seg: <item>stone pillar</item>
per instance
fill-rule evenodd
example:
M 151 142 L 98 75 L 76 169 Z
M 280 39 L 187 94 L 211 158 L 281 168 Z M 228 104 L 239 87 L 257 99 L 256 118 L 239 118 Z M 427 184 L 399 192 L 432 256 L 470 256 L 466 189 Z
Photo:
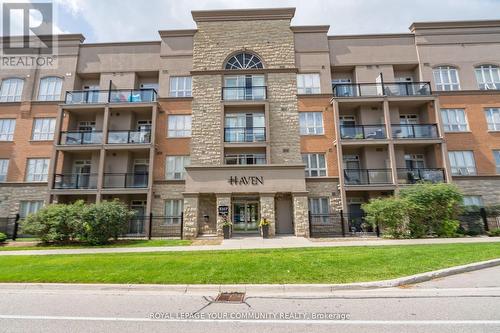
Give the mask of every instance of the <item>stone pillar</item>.
M 199 199 L 197 193 L 193 194 L 184 194 L 183 220 L 183 237 L 186 239 L 193 239 L 197 237 L 198 233 L 198 203 Z
M 297 193 L 293 193 L 293 212 L 295 232 L 295 236 L 309 237 L 309 216 L 308 211 L 309 211 L 307 194 Z
M 217 193 L 216 196 L 216 233 L 218 237 L 223 237 L 223 221 L 224 223 L 223 217 L 218 214 L 218 207 L 221 206 L 228 206 L 229 208 L 228 217 L 229 221 L 233 222 L 232 219 L 232 211 L 231 198 L 231 194 L 227 193 Z
M 270 222 L 269 229 L 269 236 L 274 238 L 276 229 L 275 212 L 275 202 L 274 193 L 260 193 L 260 219 L 266 218 Z

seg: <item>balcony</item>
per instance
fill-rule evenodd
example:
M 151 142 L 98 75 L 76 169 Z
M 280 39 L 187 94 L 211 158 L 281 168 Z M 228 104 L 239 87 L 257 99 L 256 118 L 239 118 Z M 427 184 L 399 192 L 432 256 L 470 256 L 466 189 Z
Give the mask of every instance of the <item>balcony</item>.
M 111 189 L 122 188 L 148 188 L 148 172 L 143 173 L 105 173 L 103 180 L 103 188 Z
M 224 130 L 224 142 L 231 143 L 248 143 L 261 142 L 265 142 L 266 138 L 266 132 L 265 127 L 225 127 Z
M 55 174 L 53 188 L 56 189 L 97 189 L 97 174 L 87 173 L 79 173 L 77 174 Z
M 391 169 L 344 169 L 344 179 L 345 185 L 378 185 L 393 184 L 392 179 Z
M 345 97 L 349 98 L 360 97 L 395 96 L 429 96 L 432 94 L 431 87 L 429 82 L 393 82 L 389 83 L 372 83 L 338 84 L 333 84 L 333 95 L 336 97 Z
M 438 131 L 437 124 L 391 124 L 392 130 L 393 138 L 398 139 L 434 139 L 438 138 Z
M 353 139 L 357 140 L 370 139 L 386 139 L 386 132 L 385 125 L 340 125 L 340 135 L 342 139 Z
M 108 133 L 108 137 L 107 144 L 146 144 L 151 142 L 151 131 L 147 131 L 143 130 L 139 131 L 131 130 L 110 130 Z
M 247 87 L 222 87 L 222 99 L 226 101 L 253 101 L 266 100 L 267 96 L 267 86 L 251 86 Z
M 65 102 L 67 104 L 75 105 L 82 104 L 93 104 L 116 103 L 150 103 L 157 100 L 157 93 L 155 89 L 120 89 L 116 90 L 92 90 L 70 91 L 66 91 Z
M 103 135 L 102 131 L 62 131 L 59 144 L 62 145 L 82 145 L 97 144 L 101 144 L 102 142 Z
M 403 168 L 398 168 L 397 171 L 398 184 L 415 184 L 419 182 L 428 182 L 437 183 L 444 182 L 445 178 L 444 169 L 440 168 L 419 168 L 415 169 Z

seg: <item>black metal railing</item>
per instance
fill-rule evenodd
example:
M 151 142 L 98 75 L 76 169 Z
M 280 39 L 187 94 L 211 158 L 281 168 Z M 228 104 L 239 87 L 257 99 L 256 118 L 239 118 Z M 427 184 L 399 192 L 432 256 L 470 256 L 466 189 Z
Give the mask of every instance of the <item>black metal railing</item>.
M 420 138 L 427 139 L 438 138 L 438 129 L 437 124 L 392 124 L 391 126 L 392 128 L 393 138 L 398 139 L 407 139 Z
M 53 189 L 97 189 L 97 179 L 98 175 L 91 173 L 78 173 L 76 174 L 54 174 L 54 180 Z
M 381 124 L 381 125 L 340 125 L 341 139 L 386 139 L 386 130 L 385 125 Z
M 75 145 L 96 144 L 101 144 L 103 136 L 102 131 L 62 131 L 60 138 L 60 145 Z
M 370 83 L 332 84 L 333 93 L 335 97 L 362 97 L 385 96 L 428 96 L 432 94 L 430 82 L 393 82 L 387 83 Z
M 342 211 L 329 213 L 320 214 L 309 211 L 309 227 L 310 237 L 346 237 L 345 222 L 343 216 Z
M 224 130 L 224 141 L 229 143 L 248 142 L 264 142 L 266 139 L 266 132 L 265 127 L 225 127 Z
M 157 100 L 157 93 L 155 89 L 149 89 L 126 89 L 104 90 L 91 90 L 69 91 L 66 92 L 65 101 L 66 104 L 92 104 L 115 103 L 149 103 Z
M 148 188 L 148 172 L 143 173 L 104 173 L 103 182 L 103 188 Z
M 397 170 L 398 184 L 414 184 L 420 182 L 428 182 L 437 183 L 445 181 L 445 176 L 444 169 L 440 168 L 398 168 Z
M 346 185 L 375 185 L 392 184 L 392 174 L 391 169 L 344 169 L 344 181 Z
M 137 144 L 144 143 L 151 143 L 151 130 L 110 130 L 108 133 L 108 137 L 107 144 L 128 144 L 133 143 Z
M 227 101 L 242 100 L 265 100 L 267 97 L 267 86 L 245 86 L 241 87 L 222 87 L 222 99 Z

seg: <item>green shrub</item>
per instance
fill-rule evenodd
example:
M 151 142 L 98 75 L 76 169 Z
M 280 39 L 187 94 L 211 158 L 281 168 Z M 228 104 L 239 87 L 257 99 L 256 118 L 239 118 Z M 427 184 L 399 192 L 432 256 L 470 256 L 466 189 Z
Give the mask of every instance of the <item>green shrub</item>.
M 406 200 L 396 197 L 390 197 L 386 198 L 371 199 L 369 203 L 363 204 L 362 208 L 366 214 L 365 220 L 376 229 L 377 224 L 384 234 L 396 238 L 404 238 L 409 236 L 408 225 L 408 212 L 412 210 L 413 206 Z
M 457 231 L 460 225 L 459 221 L 453 220 L 444 220 L 437 226 L 435 231 L 438 237 L 452 237 L 457 236 Z
M 33 235 L 39 238 L 44 242 L 65 242 L 77 239 L 82 230 L 82 222 L 81 215 L 84 209 L 85 205 L 83 201 L 78 201 L 73 204 L 52 204 L 44 207 L 34 214 L 28 215 L 25 220 L 21 222 L 21 229 L 23 233 Z
M 7 239 L 7 236 L 3 233 L 0 232 L 0 243 L 4 243 Z
M 495 228 L 497 229 L 494 229 L 488 232 L 488 235 L 491 237 L 499 237 L 500 235 L 500 228 Z
M 91 244 L 105 244 L 112 238 L 117 239 L 119 235 L 124 233 L 127 227 L 128 221 L 133 217 L 134 213 L 130 211 L 123 203 L 118 200 L 111 201 L 105 201 L 85 207 L 82 214 L 83 226 L 81 237 L 81 239 Z

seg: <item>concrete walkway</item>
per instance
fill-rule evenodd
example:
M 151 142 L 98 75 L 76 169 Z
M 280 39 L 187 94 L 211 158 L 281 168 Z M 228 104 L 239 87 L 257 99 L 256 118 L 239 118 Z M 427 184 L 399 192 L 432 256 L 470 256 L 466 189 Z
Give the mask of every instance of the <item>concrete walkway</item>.
M 317 240 L 311 240 L 303 237 L 287 236 L 283 236 L 270 239 L 263 239 L 259 237 L 237 237 L 224 241 L 219 245 L 185 246 L 160 247 L 96 248 L 74 249 L 23 250 L 17 251 L 0 251 L 0 256 L 33 255 L 76 254 L 115 253 L 135 253 L 158 252 L 202 251 L 232 250 L 247 249 L 266 249 L 320 247 L 372 246 L 395 245 L 439 244 L 462 243 L 500 243 L 500 237 L 453 238 L 433 239 L 416 239 L 396 240 L 372 238 L 337 238 Z

